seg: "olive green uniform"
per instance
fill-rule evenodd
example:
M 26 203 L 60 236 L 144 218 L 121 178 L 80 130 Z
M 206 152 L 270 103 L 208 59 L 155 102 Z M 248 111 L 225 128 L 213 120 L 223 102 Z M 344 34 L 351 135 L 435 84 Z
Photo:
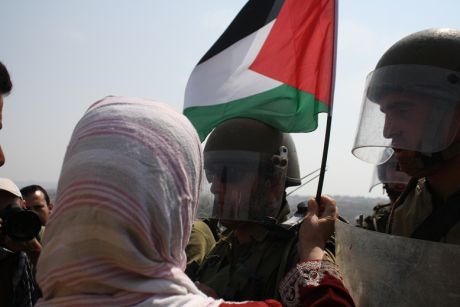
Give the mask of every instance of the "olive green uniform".
M 195 272 L 198 268 L 201 263 L 210 250 L 214 247 L 216 242 L 213 234 L 211 230 L 208 225 L 204 222 L 200 220 L 195 220 L 192 225 L 192 229 L 189 241 L 187 245 L 185 250 L 187 258 L 187 264 L 186 273 L 192 278 Z
M 429 186 L 425 179 L 423 178 L 418 180 L 416 186 L 406 195 L 402 196 L 403 200 L 395 210 L 390 225 L 390 233 L 393 234 L 407 237 L 411 237 L 414 232 L 432 212 L 435 207 L 445 205 L 445 203 L 430 192 Z M 440 241 L 445 243 L 460 244 L 460 221 L 454 225 Z M 459 194 L 460 190 L 453 195 Z M 460 201 L 457 205 L 460 206 Z
M 295 232 L 279 229 L 267 229 L 259 225 L 255 225 L 250 232 L 251 242 L 240 244 L 232 231 L 223 235 L 212 251 L 206 257 L 197 273 L 196 280 L 214 289 L 220 298 L 237 301 L 246 300 L 262 300 L 278 297 L 278 286 L 281 279 L 293 264 L 297 263 L 297 251 L 296 247 L 297 237 Z

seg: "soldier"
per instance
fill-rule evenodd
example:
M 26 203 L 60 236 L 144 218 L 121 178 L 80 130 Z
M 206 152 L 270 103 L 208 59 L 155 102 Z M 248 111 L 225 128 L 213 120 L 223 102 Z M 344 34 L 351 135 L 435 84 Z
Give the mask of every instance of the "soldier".
M 429 29 L 412 34 L 395 43 L 381 58 L 373 72 L 368 76 L 360 123 L 353 152 L 357 157 L 371 162 L 382 163 L 394 153 L 401 169 L 413 178 L 404 192 L 393 207 L 387 229 L 389 233 L 414 238 L 460 244 L 460 90 L 460 31 L 452 29 Z M 379 146 L 384 151 L 376 151 Z
M 261 300 L 280 296 L 277 291 L 280 280 L 297 259 L 296 248 L 297 237 L 295 231 L 287 231 L 280 227 L 279 223 L 285 220 L 289 210 L 285 192 L 286 187 L 301 184 L 296 150 L 291 136 L 256 120 L 245 118 L 237 118 L 222 122 L 209 136 L 204 149 L 204 159 L 206 175 L 215 198 L 210 217 L 219 218 L 221 224 L 228 229 L 221 234 L 221 239 L 207 256 L 199 269 L 195 280 L 199 282 L 201 288 L 209 294 L 229 300 Z
M 381 232 L 386 232 L 386 226 L 390 212 L 391 207 L 395 202 L 406 187 L 410 177 L 399 169 L 398 163 L 393 155 L 388 161 L 375 167 L 373 178 L 369 192 L 375 187 L 380 184 L 383 184 L 383 189 L 391 202 L 377 204 L 373 209 L 373 214 L 364 218 L 361 214 L 357 219 L 357 226 L 370 230 Z

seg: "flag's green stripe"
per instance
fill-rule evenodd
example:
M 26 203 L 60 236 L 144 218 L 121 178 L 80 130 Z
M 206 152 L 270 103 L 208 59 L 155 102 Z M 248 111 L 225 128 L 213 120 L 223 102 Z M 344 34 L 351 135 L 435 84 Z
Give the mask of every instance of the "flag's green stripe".
M 209 106 L 204 106 L 190 107 L 184 110 L 184 114 L 188 117 L 197 130 L 201 140 L 203 141 L 213 128 L 223 121 L 236 117 L 245 117 L 257 119 L 277 128 L 282 131 L 287 132 L 309 132 L 315 130 L 318 124 L 317 113 L 328 112 L 328 106 L 320 101 L 314 99 L 314 95 L 299 90 L 293 87 L 285 84 L 265 92 L 227 103 Z

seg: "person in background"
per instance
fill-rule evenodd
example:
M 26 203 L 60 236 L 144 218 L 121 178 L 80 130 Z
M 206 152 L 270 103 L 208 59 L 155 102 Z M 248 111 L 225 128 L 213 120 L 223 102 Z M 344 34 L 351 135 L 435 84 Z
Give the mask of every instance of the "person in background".
M 21 194 L 17 186 L 10 179 L 4 178 L 0 178 L 0 283 L 0 306 L 33 306 L 40 295 L 39 288 L 35 281 L 33 270 L 41 250 L 41 246 L 35 237 L 38 233 L 40 229 L 40 222 L 38 217 L 35 213 L 25 210 L 24 202 Z
M 38 237 L 39 242 L 42 242 L 46 224 L 51 213 L 53 208 L 53 205 L 47 192 L 44 188 L 38 185 L 31 185 L 24 187 L 20 190 L 25 202 L 26 207 L 30 210 L 34 212 L 39 216 L 42 227 Z
M 380 184 L 383 184 L 383 189 L 391 202 L 376 205 L 373 209 L 373 214 L 365 217 L 361 215 L 356 219 L 357 226 L 370 230 L 381 232 L 386 232 L 386 227 L 391 208 L 392 206 L 404 190 L 409 182 L 410 178 L 407 174 L 399 170 L 399 166 L 397 161 L 393 155 L 388 161 L 375 167 L 373 178 L 369 192 L 375 187 Z
M 38 185 L 31 185 L 24 187 L 20 190 L 25 202 L 27 208 L 37 213 L 40 219 L 42 226 L 45 226 L 52 211 L 53 205 L 47 192 L 44 188 Z
M 233 303 L 209 297 L 200 291 L 184 272 L 187 262 L 185 251 L 195 217 L 203 171 L 203 161 L 200 141 L 194 128 L 184 116 L 165 104 L 130 97 L 108 97 L 92 105 L 77 124 L 67 148 L 59 180 L 54 210 L 47 225 L 43 252 L 39 260 L 37 277 L 44 294 L 36 306 L 66 306 L 70 305 L 111 306 L 282 306 L 279 301 Z M 298 245 L 300 260 L 283 281 L 280 289 L 287 306 L 323 304 L 330 306 L 355 306 L 345 287 L 335 264 L 323 259 L 325 242 L 333 231 L 337 212 L 335 201 L 323 196 L 320 209 L 314 200 L 309 201 L 310 209 L 300 229 Z
M 0 178 L 0 285 L 0 306 L 33 306 L 40 295 L 40 291 L 33 276 L 34 272 L 34 267 L 41 249 L 41 246 L 37 240 L 32 237 L 29 237 L 30 233 L 35 234 L 39 233 L 32 228 L 37 227 L 38 217 L 24 213 L 22 196 L 18 188 L 10 179 L 4 178 Z M 3 111 L 4 97 L 10 93 L 13 87 L 10 75 L 5 65 L 0 61 L 0 130 L 3 126 Z M 5 157 L 0 143 L 0 168 L 5 162 Z M 26 224 L 31 227 L 22 228 L 25 215 Z M 19 219 L 11 218 L 13 215 Z M 20 227 L 13 227 L 17 225 Z
M 3 109 L 3 97 L 9 94 L 12 89 L 12 84 L 10 76 L 8 71 L 4 64 L 0 61 L 0 129 L 2 129 Z M 5 163 L 5 159 L 3 151 L 0 144 L 0 166 L 1 166 Z

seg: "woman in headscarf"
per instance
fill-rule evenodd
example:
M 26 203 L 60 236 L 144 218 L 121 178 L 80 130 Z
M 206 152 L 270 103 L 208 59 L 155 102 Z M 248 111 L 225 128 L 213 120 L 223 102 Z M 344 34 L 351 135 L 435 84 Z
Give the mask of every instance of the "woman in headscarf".
M 66 152 L 59 180 L 54 211 L 47 226 L 43 250 L 39 260 L 37 278 L 44 295 L 37 305 L 66 306 L 223 306 L 233 304 L 205 296 L 184 273 L 186 262 L 185 252 L 196 210 L 202 174 L 202 155 L 200 142 L 194 128 L 184 116 L 164 104 L 135 98 L 119 97 L 107 97 L 91 106 L 76 126 Z M 321 261 L 325 239 L 333 232 L 333 220 L 337 214 L 334 201 L 324 197 L 325 211 L 318 216 L 316 202 L 310 201 L 312 215 L 308 215 L 301 230 L 299 248 L 301 259 L 305 259 L 285 279 L 281 288 L 286 304 L 341 303 L 346 306 L 353 304 L 333 264 Z M 281 306 L 280 302 L 270 300 L 263 302 L 245 302 L 250 306 Z

